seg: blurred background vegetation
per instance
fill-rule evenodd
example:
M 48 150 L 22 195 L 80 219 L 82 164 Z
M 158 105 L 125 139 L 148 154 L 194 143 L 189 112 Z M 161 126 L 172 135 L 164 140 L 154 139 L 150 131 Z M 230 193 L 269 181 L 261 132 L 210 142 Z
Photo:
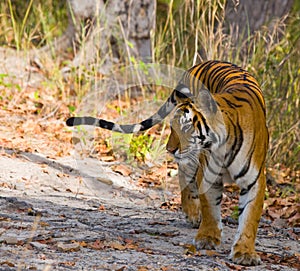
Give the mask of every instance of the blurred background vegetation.
M 205 58 L 210 59 L 220 59 L 233 62 L 249 70 L 258 80 L 261 84 L 267 104 L 268 125 L 270 133 L 270 148 L 268 160 L 268 167 L 286 167 L 292 170 L 300 170 L 300 64 L 300 1 L 295 0 L 290 14 L 286 22 L 279 21 L 272 31 L 265 27 L 246 38 L 247 47 L 244 40 L 233 42 L 233 33 L 224 33 L 224 1 L 219 0 L 203 1 L 167 1 L 159 0 L 157 6 L 156 29 L 153 34 L 153 52 L 152 61 L 172 65 L 186 69 Z M 0 46 L 14 48 L 18 50 L 28 50 L 50 44 L 54 38 L 60 36 L 66 29 L 68 21 L 66 7 L 66 1 L 56 0 L 6 0 L 0 2 Z M 63 95 L 59 98 L 67 96 Z

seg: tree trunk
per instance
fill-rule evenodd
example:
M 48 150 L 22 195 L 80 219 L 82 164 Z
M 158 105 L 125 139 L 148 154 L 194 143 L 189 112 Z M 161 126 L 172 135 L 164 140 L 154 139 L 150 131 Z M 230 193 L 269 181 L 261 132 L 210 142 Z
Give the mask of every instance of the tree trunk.
M 50 47 L 61 54 L 69 48 L 73 47 L 75 55 L 72 66 L 86 65 L 96 63 L 101 64 L 103 73 L 112 63 L 125 62 L 129 62 L 134 60 L 141 60 L 146 62 L 152 60 L 152 52 L 150 35 L 155 26 L 156 1 L 150 0 L 112 0 L 108 1 L 98 0 L 68 0 L 68 27 L 62 37 L 58 38 L 55 43 L 50 46 L 46 46 L 40 51 L 49 51 Z
M 243 40 L 248 37 L 263 26 L 267 26 L 271 31 L 274 26 L 274 22 L 279 19 L 284 17 L 290 11 L 294 1 L 292 0 L 229 0 L 226 2 L 225 19 L 225 26 L 228 32 L 235 35 L 235 41 L 237 42 Z

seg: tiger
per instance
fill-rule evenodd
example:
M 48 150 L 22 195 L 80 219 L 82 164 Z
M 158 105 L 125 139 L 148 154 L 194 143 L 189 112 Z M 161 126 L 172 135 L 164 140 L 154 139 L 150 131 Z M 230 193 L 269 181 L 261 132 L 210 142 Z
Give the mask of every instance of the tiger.
M 160 122 L 175 109 L 174 115 L 171 121 L 171 131 L 166 148 L 174 157 L 178 165 L 178 172 L 181 195 L 182 209 L 193 226 L 199 228 L 192 244 L 198 249 L 215 249 L 221 242 L 222 227 L 221 218 L 221 206 L 224 182 L 235 183 L 240 187 L 238 228 L 234 240 L 229 257 L 234 263 L 244 265 L 261 265 L 261 260 L 255 249 L 255 243 L 259 222 L 262 214 L 266 184 L 265 163 L 268 146 L 269 136 L 266 121 L 266 110 L 265 101 L 259 83 L 250 73 L 234 64 L 223 61 L 211 60 L 196 65 L 184 72 L 177 85 L 161 108 L 150 117 L 137 124 L 118 124 L 102 119 L 91 117 L 72 117 L 66 120 L 67 126 L 84 125 L 91 125 L 122 133 L 134 133 L 146 130 Z

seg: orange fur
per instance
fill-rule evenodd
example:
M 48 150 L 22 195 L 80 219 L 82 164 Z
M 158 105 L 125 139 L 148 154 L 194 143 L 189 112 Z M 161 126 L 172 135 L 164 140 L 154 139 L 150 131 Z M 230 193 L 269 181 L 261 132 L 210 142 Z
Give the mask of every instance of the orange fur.
M 195 100 L 186 100 L 178 106 L 171 124 L 171 134 L 166 148 L 171 152 L 176 153 L 179 166 L 179 180 L 181 188 L 182 208 L 191 222 L 196 221 L 201 215 L 201 222 L 195 240 L 197 247 L 210 249 L 220 244 L 222 230 L 220 220 L 219 200 L 222 193 L 221 187 L 226 177 L 230 176 L 231 182 L 235 182 L 241 187 L 240 206 L 241 215 L 239 221 L 239 226 L 235 241 L 232 247 L 231 258 L 236 263 L 246 265 L 256 265 L 260 263 L 260 259 L 255 250 L 255 240 L 258 226 L 263 206 L 266 179 L 264 173 L 264 167 L 268 143 L 268 133 L 266 125 L 264 100 L 257 81 L 247 72 L 235 66 L 231 66 L 225 63 L 218 63 L 214 65 L 204 64 L 189 69 L 190 75 L 187 79 L 191 88 L 200 88 L 199 94 L 203 83 L 211 93 L 211 98 L 205 95 Z M 208 158 L 204 158 L 208 155 L 198 150 L 198 163 L 191 163 L 192 159 L 188 160 L 188 152 L 192 152 L 200 146 L 198 142 L 205 131 L 204 126 L 208 126 L 218 139 L 222 137 L 227 141 L 222 145 L 219 141 L 219 146 L 226 146 L 226 152 L 219 174 L 215 174 L 217 180 L 209 189 L 203 188 L 210 179 L 206 180 L 204 173 L 208 166 Z M 190 177 L 185 177 L 186 172 L 191 171 L 193 166 L 197 173 L 194 182 L 197 182 L 198 196 L 201 203 L 197 204 L 192 199 L 188 185 L 194 180 Z M 218 111 L 214 112 L 214 105 L 218 105 Z M 213 152 L 218 152 L 218 144 L 216 146 Z M 195 75 L 200 80 L 196 80 L 191 75 Z M 188 125 L 190 121 L 192 128 Z M 213 168 L 212 172 L 218 170 Z M 204 131 L 199 131 L 200 127 Z

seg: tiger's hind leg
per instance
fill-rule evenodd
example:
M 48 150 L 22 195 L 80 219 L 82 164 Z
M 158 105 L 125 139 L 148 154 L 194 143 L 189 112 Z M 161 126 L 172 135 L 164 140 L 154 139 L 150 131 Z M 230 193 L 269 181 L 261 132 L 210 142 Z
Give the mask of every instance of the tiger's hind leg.
M 233 244 L 230 256 L 234 263 L 245 265 L 259 265 L 261 262 L 260 258 L 255 250 L 255 242 L 258 226 L 262 212 L 264 199 L 264 195 L 266 184 L 265 176 L 263 172 L 260 172 L 257 180 L 249 184 L 245 187 L 241 185 L 241 189 L 239 203 L 239 222 L 238 231 L 236 235 L 234 244 Z

